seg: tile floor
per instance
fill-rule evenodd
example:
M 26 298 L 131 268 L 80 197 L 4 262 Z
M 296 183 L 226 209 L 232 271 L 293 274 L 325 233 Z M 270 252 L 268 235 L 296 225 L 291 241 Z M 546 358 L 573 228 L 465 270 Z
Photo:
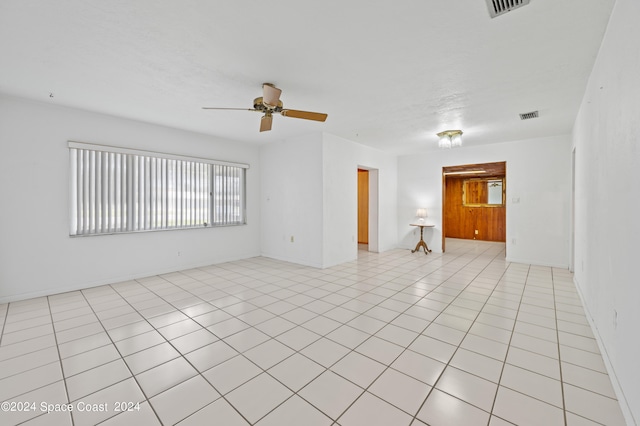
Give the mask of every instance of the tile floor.
M 624 420 L 570 274 L 565 270 L 505 262 L 503 244 L 450 240 L 445 254 L 412 254 L 406 249 L 377 254 L 360 251 L 359 260 L 322 270 L 265 258 L 255 258 L 18 302 L 0 306 L 0 399 L 17 411 L 0 411 L 0 424 L 59 425 L 260 425 L 350 426 L 455 425 L 623 425 Z

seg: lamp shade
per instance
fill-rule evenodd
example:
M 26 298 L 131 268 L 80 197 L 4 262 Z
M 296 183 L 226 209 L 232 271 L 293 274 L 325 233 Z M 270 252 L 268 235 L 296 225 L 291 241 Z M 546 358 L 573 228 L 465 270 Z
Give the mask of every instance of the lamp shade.
M 427 212 L 426 208 L 418 208 L 416 212 L 416 217 L 423 219 L 427 217 Z

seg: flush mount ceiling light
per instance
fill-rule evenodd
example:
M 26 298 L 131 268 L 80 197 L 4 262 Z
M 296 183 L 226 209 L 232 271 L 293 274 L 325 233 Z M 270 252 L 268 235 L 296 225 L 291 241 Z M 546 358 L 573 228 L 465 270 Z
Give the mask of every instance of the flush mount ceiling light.
M 439 133 L 437 135 L 439 138 L 439 147 L 442 149 L 446 149 L 454 147 L 458 147 L 462 145 L 462 139 L 461 137 L 463 133 L 461 130 L 447 130 Z

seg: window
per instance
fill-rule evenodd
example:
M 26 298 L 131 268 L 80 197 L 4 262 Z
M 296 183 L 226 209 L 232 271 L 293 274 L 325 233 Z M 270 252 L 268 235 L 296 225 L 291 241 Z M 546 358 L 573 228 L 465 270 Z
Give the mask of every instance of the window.
M 89 235 L 233 225 L 245 224 L 245 173 L 248 165 L 118 148 L 74 142 L 69 142 L 70 160 L 70 192 L 71 198 L 70 235 Z

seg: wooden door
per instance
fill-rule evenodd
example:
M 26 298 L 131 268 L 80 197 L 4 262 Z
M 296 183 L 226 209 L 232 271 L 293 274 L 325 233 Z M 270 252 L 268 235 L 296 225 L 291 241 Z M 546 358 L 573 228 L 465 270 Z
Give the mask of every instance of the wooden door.
M 358 244 L 368 244 L 369 213 L 369 172 L 366 170 L 358 169 Z

